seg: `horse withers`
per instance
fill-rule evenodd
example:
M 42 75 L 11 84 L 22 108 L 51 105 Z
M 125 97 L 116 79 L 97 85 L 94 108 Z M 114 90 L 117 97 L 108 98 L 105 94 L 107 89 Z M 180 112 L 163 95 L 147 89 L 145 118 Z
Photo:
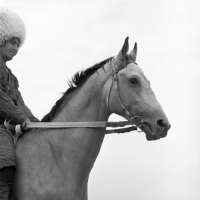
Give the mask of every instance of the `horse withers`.
M 108 121 L 109 116 L 113 113 L 122 116 L 133 123 L 135 127 L 145 132 L 147 140 L 156 140 L 166 136 L 170 126 L 170 124 L 161 106 L 157 100 L 151 88 L 148 80 L 136 62 L 137 46 L 136 44 L 130 54 L 128 54 L 128 37 L 122 48 L 117 56 L 105 60 L 81 72 L 77 73 L 69 84 L 70 88 L 65 93 L 56 103 L 48 114 L 44 117 L 42 121 L 47 122 L 75 122 Z M 106 127 L 96 128 L 86 127 L 88 128 L 45 129 L 34 129 L 29 131 L 20 138 L 16 146 L 17 166 L 15 177 L 13 191 L 16 200 L 88 200 L 87 185 L 90 172 L 99 153 L 106 131 Z

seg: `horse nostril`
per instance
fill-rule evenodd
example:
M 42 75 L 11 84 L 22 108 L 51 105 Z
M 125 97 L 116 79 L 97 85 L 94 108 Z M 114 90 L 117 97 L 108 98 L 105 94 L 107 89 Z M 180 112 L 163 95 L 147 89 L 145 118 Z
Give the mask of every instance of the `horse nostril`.
M 160 119 L 161 120 L 157 120 L 157 125 L 159 130 L 160 129 L 164 130 L 167 126 L 167 125 L 164 120 Z

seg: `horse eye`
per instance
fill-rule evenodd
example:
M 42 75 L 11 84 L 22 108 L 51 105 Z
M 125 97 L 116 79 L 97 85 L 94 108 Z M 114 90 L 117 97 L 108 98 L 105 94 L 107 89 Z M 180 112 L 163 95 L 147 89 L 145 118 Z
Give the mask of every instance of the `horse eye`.
M 138 78 L 134 77 L 130 78 L 129 80 L 132 85 L 138 85 L 139 83 L 139 82 Z

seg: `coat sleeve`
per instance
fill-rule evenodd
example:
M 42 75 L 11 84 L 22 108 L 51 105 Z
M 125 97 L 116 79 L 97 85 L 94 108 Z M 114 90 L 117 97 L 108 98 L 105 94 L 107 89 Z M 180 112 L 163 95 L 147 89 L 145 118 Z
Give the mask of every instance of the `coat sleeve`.
M 30 120 L 32 122 L 37 122 L 39 121 L 32 113 L 30 109 L 26 106 L 19 90 L 17 92 L 17 104 L 19 107 L 26 115 Z
M 9 118 L 13 119 L 16 123 L 23 123 L 28 117 L 19 106 L 16 106 L 11 98 L 4 92 L 0 89 L 0 115 L 4 116 L 4 118 Z

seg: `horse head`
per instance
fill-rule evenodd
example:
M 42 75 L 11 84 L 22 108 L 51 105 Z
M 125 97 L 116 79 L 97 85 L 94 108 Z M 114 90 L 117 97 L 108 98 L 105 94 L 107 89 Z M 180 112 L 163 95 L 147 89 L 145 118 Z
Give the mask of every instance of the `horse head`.
M 165 113 L 164 112 L 153 91 L 151 88 L 149 81 L 141 69 L 136 62 L 137 50 L 137 43 L 135 43 L 133 50 L 128 54 L 129 45 L 128 44 L 128 38 L 126 38 L 123 46 L 118 55 L 111 60 L 110 64 L 112 69 L 112 73 L 113 79 L 109 94 L 108 101 L 108 106 L 111 111 L 129 120 L 132 120 L 134 125 L 142 131 L 144 131 L 146 135 L 147 140 L 154 140 L 159 139 L 166 136 L 168 131 L 171 126 Z

